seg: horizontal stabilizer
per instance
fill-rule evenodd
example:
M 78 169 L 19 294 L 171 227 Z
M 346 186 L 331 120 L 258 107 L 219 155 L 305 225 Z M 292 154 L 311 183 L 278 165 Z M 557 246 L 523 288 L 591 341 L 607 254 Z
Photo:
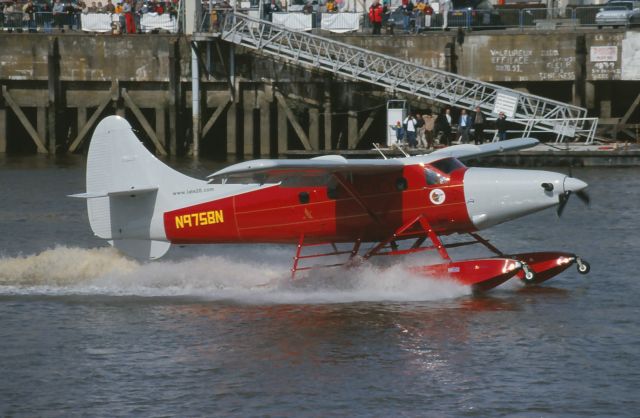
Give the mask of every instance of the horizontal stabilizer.
M 131 186 L 130 188 L 121 190 L 115 190 L 107 192 L 101 193 L 97 192 L 91 193 L 82 193 L 70 195 L 67 197 L 82 198 L 87 199 L 104 197 L 125 195 L 138 194 L 142 194 L 146 193 L 155 192 L 158 190 L 158 186 Z

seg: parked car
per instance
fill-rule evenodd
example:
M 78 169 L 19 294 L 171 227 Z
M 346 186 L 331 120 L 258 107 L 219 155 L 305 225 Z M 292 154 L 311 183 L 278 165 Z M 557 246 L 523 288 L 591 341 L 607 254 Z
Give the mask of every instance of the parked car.
M 454 27 L 468 27 L 472 29 L 499 27 L 502 25 L 499 13 L 493 7 L 492 3 L 487 0 L 453 0 L 453 10 L 450 12 L 448 25 Z
M 625 26 L 640 25 L 640 1 L 615 0 L 611 0 L 596 14 L 595 21 L 598 27 L 609 26 L 615 27 L 620 26 Z

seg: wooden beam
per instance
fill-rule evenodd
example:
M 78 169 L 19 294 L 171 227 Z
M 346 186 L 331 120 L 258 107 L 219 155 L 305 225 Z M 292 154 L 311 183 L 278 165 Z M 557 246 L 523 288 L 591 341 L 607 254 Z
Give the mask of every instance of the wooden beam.
M 630 117 L 634 112 L 640 103 L 640 93 L 639 93 L 625 114 L 620 120 L 618 124 L 619 125 L 625 125 Z
M 4 101 L 1 93 L 0 95 L 0 153 L 6 153 L 7 143 L 6 109 L 4 105 Z
M 36 126 L 38 134 L 40 138 L 46 138 L 47 122 L 47 107 L 37 106 Z
M 287 118 L 286 113 L 284 108 L 281 104 L 277 104 L 277 153 L 282 154 L 288 150 L 288 129 Z
M 254 143 L 254 109 L 253 104 L 254 102 L 255 90 L 244 90 L 242 93 L 242 100 L 243 104 L 242 109 L 243 136 L 242 141 L 242 153 L 245 158 L 249 158 L 253 157 Z
M 166 146 L 166 138 L 165 117 L 166 119 L 165 112 L 165 107 L 157 107 L 155 111 L 155 123 L 156 127 L 155 131 L 159 141 Z
M 50 153 L 55 154 L 58 147 L 61 143 L 62 138 L 58 138 L 59 128 L 59 117 L 62 110 L 66 106 L 62 102 L 60 75 L 60 56 L 59 51 L 58 40 L 55 36 L 48 45 L 47 65 L 48 99 L 48 118 L 47 122 L 48 126 L 49 148 Z
M 329 92 L 325 90 L 324 116 L 323 118 L 324 128 L 324 150 L 327 151 L 332 149 L 332 142 L 331 144 L 332 136 L 332 121 L 331 98 Z
M 313 148 L 320 151 L 320 112 L 318 108 L 311 107 L 308 111 L 309 113 L 309 136 L 310 142 Z
M 168 61 L 169 69 L 169 138 L 169 147 L 171 155 L 177 155 L 177 149 L 178 143 L 177 139 L 178 129 L 179 108 L 181 96 L 180 85 L 180 71 L 179 66 L 180 62 L 179 45 L 177 40 L 171 40 L 169 43 L 169 57 Z
M 355 149 L 358 141 L 358 126 L 357 113 L 354 111 L 348 111 L 347 135 L 347 139 L 348 149 Z
M 229 107 L 226 115 L 227 119 L 227 148 L 226 146 L 227 158 L 229 160 L 238 160 L 237 149 L 237 104 L 233 101 Z
M 202 137 L 204 138 L 220 116 L 225 110 L 231 101 L 231 96 L 226 101 L 220 104 L 216 109 L 212 115 L 207 121 L 202 130 Z
M 157 137 L 155 132 L 149 123 L 140 109 L 131 98 L 126 89 L 127 88 L 122 88 L 121 93 L 123 98 L 125 102 L 132 111 L 138 120 L 149 137 L 150 137 L 156 148 L 156 152 L 163 156 L 167 156 L 167 152 L 164 147 L 160 142 Z
M 374 120 L 376 115 L 377 115 L 379 109 L 375 109 L 370 112 L 370 113 L 368 117 L 363 125 L 359 130 L 356 144 L 356 147 L 364 137 L 364 136 L 370 127 Z
M 7 90 L 6 86 L 2 86 L 2 95 L 9 106 L 14 112 L 23 126 L 27 131 L 32 138 L 37 147 L 37 151 L 40 153 L 47 153 L 47 148 L 45 147 L 43 139 L 39 137 L 38 133 L 19 106 L 15 102 Z
M 306 134 L 298 122 L 293 113 L 287 105 L 285 100 L 283 96 L 280 92 L 276 91 L 274 95 L 281 107 L 284 111 L 289 121 L 292 125 L 304 147 L 308 151 L 312 150 L 309 140 Z
M 259 137 L 260 143 L 260 156 L 267 158 L 271 155 L 271 110 L 270 101 L 266 98 L 264 93 L 260 95 L 260 133 Z
M 114 85 L 112 85 L 112 88 L 102 101 L 86 123 L 79 131 L 76 137 L 69 148 L 69 152 L 74 153 L 82 143 L 89 130 L 92 129 L 98 118 L 106 108 L 108 104 L 112 102 Z

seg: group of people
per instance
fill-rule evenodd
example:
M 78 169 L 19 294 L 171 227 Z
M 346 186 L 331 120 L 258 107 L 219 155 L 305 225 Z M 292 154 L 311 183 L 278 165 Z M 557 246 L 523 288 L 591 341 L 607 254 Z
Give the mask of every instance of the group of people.
M 405 143 L 411 148 L 419 148 L 434 149 L 436 140 L 446 146 L 451 145 L 453 139 L 457 137 L 460 143 L 470 143 L 471 138 L 476 145 L 484 143 L 484 131 L 488 124 L 487 118 L 477 105 L 473 112 L 468 113 L 466 109 L 461 109 L 454 138 L 454 130 L 455 123 L 449 107 L 445 108 L 438 116 L 434 116 L 430 108 L 423 114 L 409 114 L 402 122 L 398 121 L 392 127 L 396 135 L 396 141 L 398 145 Z M 500 141 L 507 140 L 507 122 L 504 112 L 500 112 L 495 122 L 495 127 Z
M 416 0 L 415 4 L 410 0 L 402 0 L 401 4 L 398 8 L 401 10 L 403 30 L 407 33 L 413 31 L 419 32 L 425 23 L 425 17 L 430 17 L 435 13 L 434 8 L 430 5 L 429 0 Z M 383 26 L 389 21 L 391 12 L 390 5 L 390 0 L 374 0 L 369 9 L 369 20 L 372 26 L 372 34 L 380 34 Z M 442 29 L 448 30 L 448 14 L 452 7 L 452 0 L 437 0 L 439 13 L 443 15 L 443 22 Z
M 106 0 L 105 5 L 100 1 L 93 1 L 89 4 L 81 0 L 53 0 L 53 4 L 46 0 L 40 0 L 35 3 L 29 0 L 21 6 L 14 3 L 0 3 L 0 27 L 5 26 L 12 28 L 22 26 L 28 30 L 35 30 L 37 26 L 43 26 L 45 30 L 56 27 L 62 30 L 65 26 L 81 29 L 81 23 L 80 14 L 101 13 L 116 14 L 120 16 L 121 26 L 128 33 L 138 33 L 140 29 L 140 20 L 142 15 L 146 13 L 155 13 L 159 15 L 167 13 L 177 19 L 177 8 L 173 1 L 117 0 L 115 4 L 112 0 Z M 21 25 L 8 19 L 13 19 L 21 13 Z

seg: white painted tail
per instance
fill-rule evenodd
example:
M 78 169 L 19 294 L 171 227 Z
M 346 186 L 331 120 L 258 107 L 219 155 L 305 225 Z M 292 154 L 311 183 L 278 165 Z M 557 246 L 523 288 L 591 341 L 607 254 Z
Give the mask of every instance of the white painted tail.
M 202 187 L 207 182 L 186 176 L 172 169 L 153 156 L 138 139 L 127 121 L 119 116 L 109 116 L 101 121 L 96 128 L 91 140 L 87 159 L 86 180 L 86 193 L 73 196 L 87 199 L 88 214 L 91 227 L 96 236 L 109 240 L 110 244 L 131 256 L 140 259 L 154 259 L 163 256 L 170 246 L 165 234 L 163 216 L 164 212 L 175 208 L 176 200 L 172 195 L 171 190 L 189 187 Z

